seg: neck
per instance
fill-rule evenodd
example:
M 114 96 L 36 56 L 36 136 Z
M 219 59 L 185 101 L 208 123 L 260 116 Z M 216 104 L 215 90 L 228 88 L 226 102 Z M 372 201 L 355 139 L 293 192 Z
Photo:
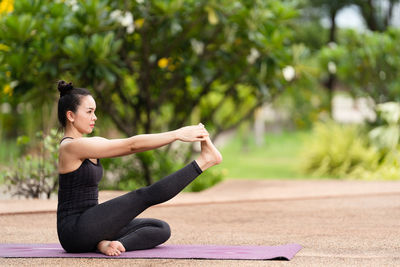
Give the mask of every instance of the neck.
M 83 137 L 83 134 L 79 132 L 76 128 L 72 127 L 68 127 L 67 125 L 65 132 L 64 133 L 64 137 L 69 136 L 67 137 L 78 138 Z

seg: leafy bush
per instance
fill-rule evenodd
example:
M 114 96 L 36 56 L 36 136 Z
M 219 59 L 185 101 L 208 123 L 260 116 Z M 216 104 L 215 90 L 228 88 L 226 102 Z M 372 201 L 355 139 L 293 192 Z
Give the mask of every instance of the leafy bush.
M 37 136 L 40 140 L 37 147 L 38 151 L 24 156 L 17 160 L 16 164 L 1 173 L 3 177 L 4 181 L 7 185 L 7 189 L 15 195 L 19 195 L 28 198 L 38 198 L 44 195 L 48 198 L 50 198 L 52 193 L 56 191 L 58 187 L 58 143 L 60 139 L 60 134 L 54 129 L 52 129 L 49 135 L 45 135 L 41 132 L 37 132 Z M 19 145 L 24 146 L 31 141 L 26 137 L 21 137 L 19 140 Z
M 378 113 L 378 117 L 381 122 L 380 125 L 371 130 L 369 134 L 369 137 L 373 145 L 380 149 L 383 153 L 392 151 L 396 149 L 398 145 L 400 137 L 400 104 L 395 102 L 386 102 L 388 103 L 379 104 L 376 109 Z
M 368 135 L 372 145 L 379 151 L 380 164 L 375 169 L 360 167 L 356 168 L 349 176 L 352 178 L 358 178 L 362 177 L 363 179 L 372 180 L 380 179 L 383 180 L 398 180 L 400 176 L 400 154 L 399 150 L 400 128 L 400 104 L 395 102 L 389 102 L 377 105 L 376 109 L 378 116 L 378 123 L 380 124 L 370 131 Z
M 400 174 L 400 156 L 398 152 L 394 152 L 396 153 L 391 153 L 387 154 L 381 164 L 374 169 L 372 168 L 367 168 L 360 166 L 354 169 L 354 171 L 347 176 L 350 178 L 356 179 L 371 180 L 399 180 Z
M 190 184 L 186 187 L 185 191 L 194 192 L 198 192 L 206 189 L 209 188 L 222 181 L 224 176 L 226 175 L 226 170 L 221 170 L 211 169 L 204 172 Z
M 332 122 L 326 123 L 317 123 L 314 128 L 311 137 L 305 143 L 303 151 L 301 154 L 302 160 L 301 168 L 304 172 L 321 176 L 345 177 L 357 169 L 372 170 L 377 168 L 379 161 L 379 155 L 374 147 L 370 147 L 365 131 L 360 126 L 352 125 L 343 125 Z
M 378 118 L 373 129 L 368 131 L 366 127 L 354 125 L 341 125 L 333 122 L 316 124 L 310 139 L 306 141 L 304 147 L 302 155 L 302 170 L 307 173 L 321 176 L 322 175 L 344 178 L 371 180 L 398 180 L 400 176 L 400 149 L 399 145 L 400 135 L 400 104 L 395 102 L 387 102 L 376 106 Z

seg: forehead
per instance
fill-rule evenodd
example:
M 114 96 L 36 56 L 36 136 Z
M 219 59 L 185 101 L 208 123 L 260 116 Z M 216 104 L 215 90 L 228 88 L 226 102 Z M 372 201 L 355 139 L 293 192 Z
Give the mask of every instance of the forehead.
M 91 95 L 86 95 L 88 96 L 83 96 L 81 99 L 80 107 L 85 108 L 85 109 L 88 108 L 96 108 L 96 104 L 95 101 Z

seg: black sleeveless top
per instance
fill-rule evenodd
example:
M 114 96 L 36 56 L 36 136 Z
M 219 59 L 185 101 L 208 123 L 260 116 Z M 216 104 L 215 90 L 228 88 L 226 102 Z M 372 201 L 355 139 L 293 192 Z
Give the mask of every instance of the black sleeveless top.
M 78 215 L 85 211 L 85 210 L 98 204 L 98 186 L 103 174 L 103 169 L 98 158 L 97 161 L 97 165 L 88 159 L 85 159 L 82 163 L 79 168 L 71 172 L 63 174 L 59 174 L 58 206 L 57 211 L 57 221 L 60 227 L 63 220 L 72 215 Z M 61 141 L 65 139 L 64 137 Z

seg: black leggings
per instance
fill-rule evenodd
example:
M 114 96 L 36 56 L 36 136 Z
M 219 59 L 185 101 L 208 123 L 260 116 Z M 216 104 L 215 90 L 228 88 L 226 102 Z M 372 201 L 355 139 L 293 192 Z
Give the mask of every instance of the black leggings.
M 103 240 L 117 240 L 121 242 L 127 251 L 152 248 L 166 241 L 170 236 L 170 229 L 168 223 L 154 219 L 133 219 L 149 207 L 166 201 L 172 198 L 182 190 L 202 172 L 197 163 L 194 161 L 183 168 L 151 185 L 131 192 L 88 209 L 81 214 L 67 217 L 62 223 L 58 232 L 60 241 L 64 249 L 68 252 L 88 252 L 95 251 L 98 243 Z

